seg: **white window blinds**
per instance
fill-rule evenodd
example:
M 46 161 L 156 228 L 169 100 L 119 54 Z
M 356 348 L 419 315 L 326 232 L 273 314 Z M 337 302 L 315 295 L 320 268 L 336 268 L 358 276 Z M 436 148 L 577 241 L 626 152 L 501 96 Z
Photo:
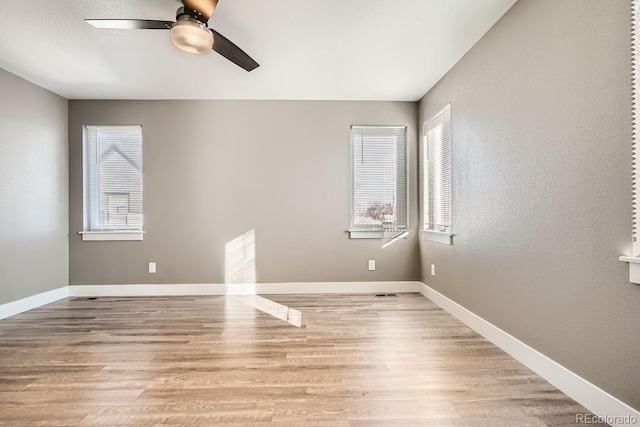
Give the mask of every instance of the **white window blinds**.
M 91 231 L 110 230 L 142 230 L 142 129 L 140 125 L 120 126 L 88 126 L 84 126 L 84 184 L 85 230 Z
M 378 231 L 384 231 L 387 239 L 406 232 L 408 224 L 406 126 L 351 126 L 352 148 L 352 220 L 351 229 Z
M 636 257 L 640 256 L 640 202 L 639 198 L 640 184 L 640 148 L 638 138 L 638 132 L 640 132 L 640 24 L 640 0 L 632 0 L 632 48 L 631 63 L 632 85 L 632 162 L 633 184 L 632 200 L 633 208 L 633 218 L 632 255 Z
M 424 126 L 423 151 L 424 166 L 423 171 L 423 186 L 424 230 L 437 231 L 451 233 L 452 203 L 451 160 L 451 119 L 450 104 L 447 104 L 444 108 L 427 120 Z

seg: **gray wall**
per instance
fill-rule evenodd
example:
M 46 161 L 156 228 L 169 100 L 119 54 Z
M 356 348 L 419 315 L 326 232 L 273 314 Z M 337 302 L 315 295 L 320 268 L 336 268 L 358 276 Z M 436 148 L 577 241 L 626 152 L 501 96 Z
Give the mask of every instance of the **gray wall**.
M 412 236 L 384 249 L 380 240 L 350 240 L 346 231 L 349 225 L 350 124 L 407 125 L 411 157 L 417 150 L 417 103 L 401 102 L 204 101 L 70 101 L 69 115 L 70 171 L 70 284 L 224 283 L 225 243 L 255 228 L 256 233 L 257 281 L 264 282 L 420 280 L 417 234 L 417 171 L 414 163 L 410 168 Z M 144 150 L 143 171 L 145 236 L 143 242 L 83 242 L 76 233 L 82 229 L 82 124 L 139 124 L 143 126 Z M 150 260 L 157 263 L 158 274 L 147 274 L 147 264 Z M 367 259 L 377 259 L 377 271 L 367 272 Z
M 420 120 L 425 120 L 450 100 L 452 104 L 454 205 L 453 228 L 456 235 L 453 246 L 421 241 L 422 278 L 425 283 L 634 407 L 640 409 L 640 287 L 628 282 L 628 265 L 618 261 L 618 256 L 631 254 L 630 24 L 630 6 L 628 0 L 520 0 L 420 102 Z M 438 274 L 431 278 L 429 266 L 434 263 Z
M 68 285 L 68 208 L 67 101 L 0 68 L 0 304 L 9 302 Z

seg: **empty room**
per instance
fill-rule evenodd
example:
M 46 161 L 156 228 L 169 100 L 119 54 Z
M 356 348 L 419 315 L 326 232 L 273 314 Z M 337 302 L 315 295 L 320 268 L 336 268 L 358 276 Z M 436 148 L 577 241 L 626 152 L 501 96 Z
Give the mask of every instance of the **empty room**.
M 0 426 L 302 426 L 335 427 L 432 426 L 506 427 L 640 424 L 640 167 L 637 129 L 640 125 L 640 0 L 272 0 L 3 0 L 0 30 Z

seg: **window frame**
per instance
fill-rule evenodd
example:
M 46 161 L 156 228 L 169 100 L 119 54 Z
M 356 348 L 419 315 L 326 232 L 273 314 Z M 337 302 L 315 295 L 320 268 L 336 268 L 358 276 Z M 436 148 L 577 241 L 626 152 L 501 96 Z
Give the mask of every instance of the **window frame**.
M 447 103 L 446 105 L 436 112 L 423 122 L 422 143 L 422 232 L 423 240 L 436 242 L 449 245 L 453 245 L 453 198 L 452 155 L 453 144 L 451 118 L 451 103 Z M 430 158 L 430 153 L 436 150 L 430 150 L 429 130 L 431 122 L 437 119 L 441 120 L 443 126 L 448 126 L 448 129 L 445 128 L 442 133 L 442 138 L 439 142 L 440 147 L 438 151 L 449 151 L 447 152 L 449 162 L 448 167 L 438 169 L 442 172 L 447 171 L 445 175 L 440 174 L 440 181 L 444 180 L 448 181 L 446 184 L 450 190 L 448 199 L 446 202 L 449 206 L 451 217 L 448 225 L 440 225 L 430 224 L 429 218 L 431 214 L 429 211 L 429 206 L 436 206 L 442 203 L 442 199 L 437 204 L 433 194 L 429 192 L 431 171 L 429 170 Z M 439 216 L 442 212 L 433 212 L 434 217 Z M 443 119 L 439 118 L 444 114 L 448 115 Z
M 631 83 L 631 156 L 630 160 L 631 164 L 631 183 L 634 190 L 640 187 L 640 161 L 637 159 L 640 154 L 640 140 L 635 130 L 640 126 L 640 101 L 638 97 L 640 90 L 640 41 L 637 39 L 640 34 L 640 0 L 631 0 L 631 55 L 630 59 Z M 631 256 L 622 255 L 618 259 L 629 264 L 629 281 L 632 283 L 640 284 L 640 199 L 636 191 L 633 191 L 631 196 L 632 210 L 631 224 L 632 228 L 631 237 Z
M 88 129 L 92 127 L 97 128 L 116 128 L 139 127 L 140 131 L 140 142 L 142 149 L 144 144 L 143 129 L 142 125 L 138 124 L 101 125 L 85 124 L 82 128 L 82 159 L 83 187 L 82 191 L 83 197 L 83 230 L 79 232 L 83 241 L 143 241 L 144 232 L 144 221 L 141 222 L 140 227 L 134 227 L 103 226 L 93 230 L 90 225 L 91 209 L 90 203 L 91 195 L 91 188 L 89 172 L 88 136 L 87 138 Z M 99 167 L 95 177 L 99 180 Z M 139 191 L 143 192 L 143 183 Z M 142 207 L 142 193 L 141 195 L 141 209 Z M 142 175 L 142 180 L 144 179 L 144 175 Z M 140 172 L 142 173 L 142 165 Z
M 405 224 L 405 228 L 402 234 L 395 238 L 407 238 L 410 231 L 409 226 L 409 189 L 408 156 L 409 152 L 408 148 L 407 129 L 407 125 L 352 125 L 350 128 L 350 226 L 348 230 L 351 239 L 385 239 L 385 230 L 384 225 L 369 225 L 355 224 L 355 138 L 355 130 L 361 128 L 394 129 L 402 129 L 404 140 L 402 145 L 404 158 L 404 174 L 405 186 L 404 190 L 405 198 L 405 215 L 404 220 Z M 397 175 L 396 180 L 396 185 L 400 188 L 400 181 Z M 396 158 L 396 164 L 398 163 Z

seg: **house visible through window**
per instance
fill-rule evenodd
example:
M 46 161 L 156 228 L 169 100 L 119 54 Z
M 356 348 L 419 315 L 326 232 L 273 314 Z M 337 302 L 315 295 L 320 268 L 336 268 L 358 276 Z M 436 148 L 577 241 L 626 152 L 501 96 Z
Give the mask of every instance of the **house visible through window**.
M 108 194 L 108 207 L 106 221 L 109 225 L 116 226 L 127 226 L 132 214 L 130 210 L 129 201 L 130 194 L 121 194 L 116 193 L 112 194 Z
M 444 108 L 427 120 L 424 126 L 423 145 L 423 225 L 424 235 L 427 240 L 432 240 L 451 244 L 452 210 L 451 148 L 451 115 L 450 104 L 447 104 Z
M 109 233 L 142 231 L 142 126 L 129 126 L 84 126 L 84 204 L 85 232 L 109 232 Z M 140 240 L 135 238 L 117 239 L 120 240 Z
M 408 217 L 407 200 L 407 161 L 406 126 L 351 126 L 352 168 L 352 217 L 350 230 L 352 238 L 395 238 L 407 232 Z

